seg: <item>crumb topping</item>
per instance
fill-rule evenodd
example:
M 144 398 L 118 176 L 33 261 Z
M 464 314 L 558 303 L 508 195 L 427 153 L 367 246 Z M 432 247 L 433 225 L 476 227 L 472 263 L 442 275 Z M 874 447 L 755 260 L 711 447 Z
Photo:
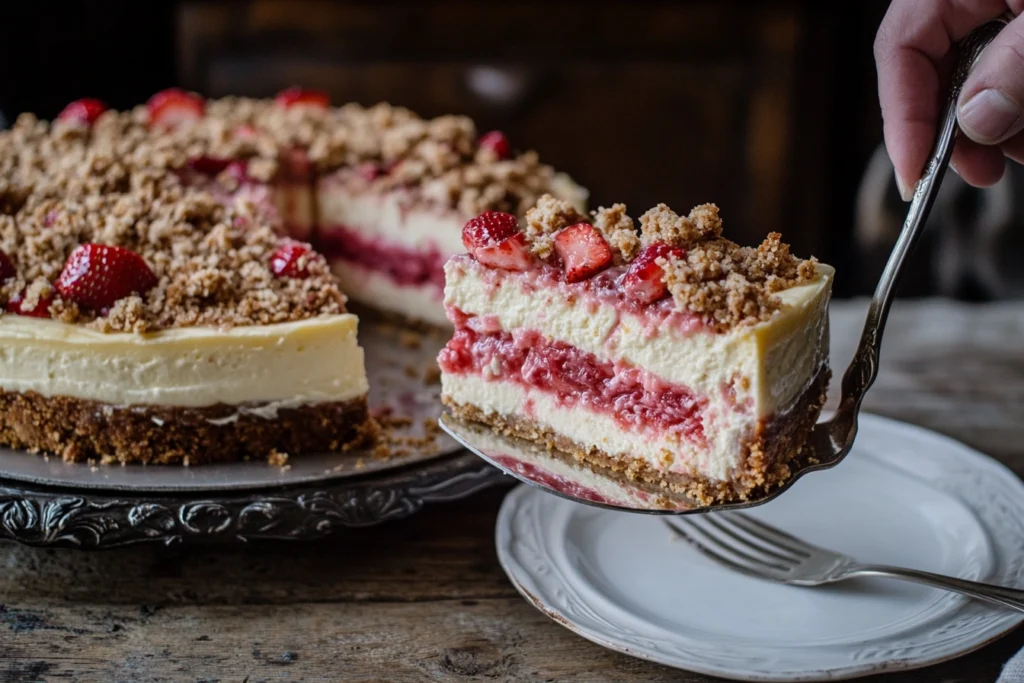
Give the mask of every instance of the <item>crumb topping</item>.
M 594 211 L 592 222 L 612 248 L 616 265 L 628 266 L 645 248 L 662 244 L 675 248 L 681 256 L 658 256 L 655 261 L 661 270 L 661 280 L 678 308 L 700 316 L 711 329 L 723 331 L 739 325 L 756 323 L 768 319 L 780 306 L 779 292 L 814 279 L 817 275 L 815 258 L 806 260 L 794 257 L 778 233 L 772 233 L 756 248 L 742 247 L 722 236 L 722 222 L 717 205 L 707 204 L 696 207 L 686 216 L 678 215 L 663 203 L 641 215 L 639 236 L 622 203 Z M 546 195 L 526 215 L 525 233 L 533 253 L 545 260 L 552 256 L 554 236 L 567 226 L 587 220 L 571 203 Z M 618 286 L 628 287 L 630 282 L 620 281 Z
M 382 103 L 368 108 L 353 104 L 337 108 L 285 107 L 268 100 L 228 97 L 207 102 L 204 117 L 170 128 L 152 125 L 147 107 L 104 112 L 90 125 L 77 121 L 44 122 L 29 114 L 21 115 L 10 130 L 0 132 L 0 248 L 13 260 L 18 276 L 0 285 L 0 311 L 12 297 L 20 297 L 26 308 L 51 297 L 50 316 L 69 323 L 83 323 L 105 331 L 145 331 L 192 325 L 230 326 L 289 321 L 344 311 L 344 298 L 322 257 L 313 258 L 305 278 L 275 277 L 268 266 L 282 230 L 268 183 L 282 177 L 310 183 L 314 173 L 359 173 L 380 192 L 402 187 L 424 201 L 473 216 L 487 209 L 524 213 L 542 194 L 553 191 L 582 205 L 584 192 L 529 151 L 506 159 L 480 145 L 473 121 L 460 115 L 423 119 L 407 109 Z M 84 310 L 52 288 L 73 248 L 88 242 L 125 247 L 141 255 L 160 282 L 151 291 L 123 298 L 104 311 Z M 196 160 L 244 161 L 244 179 L 227 169 L 214 173 L 194 171 Z
M 11 258 L 18 274 L 0 286 L 0 305 L 19 295 L 29 308 L 42 297 L 51 296 L 50 316 L 67 323 L 82 323 L 102 331 L 144 331 L 196 325 L 229 326 L 284 322 L 344 311 L 345 299 L 322 257 L 311 260 L 306 278 L 280 278 L 270 272 L 270 256 L 281 242 L 271 210 L 248 195 L 225 201 L 203 188 L 189 187 L 159 164 L 163 141 L 138 131 L 124 114 L 108 113 L 101 116 L 91 140 L 80 126 L 57 124 L 51 129 L 28 115 L 21 116 L 12 130 L 0 135 L 0 196 L 7 198 L 0 214 L 0 248 Z M 149 291 L 117 300 L 107 311 L 86 310 L 63 298 L 53 286 L 73 249 L 86 242 L 120 246 L 139 254 L 156 276 L 158 284 Z M 124 134 L 108 134 L 118 127 Z

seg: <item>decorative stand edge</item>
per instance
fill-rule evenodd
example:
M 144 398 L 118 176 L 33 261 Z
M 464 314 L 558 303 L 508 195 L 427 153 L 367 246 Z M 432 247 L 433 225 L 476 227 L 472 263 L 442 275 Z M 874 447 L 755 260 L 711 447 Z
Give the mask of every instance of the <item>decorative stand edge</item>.
M 319 538 L 343 528 L 363 527 L 409 516 L 428 503 L 454 501 L 510 479 L 475 456 L 462 453 L 420 466 L 374 476 L 311 484 L 304 487 L 235 491 L 172 494 L 52 488 L 0 479 L 0 538 L 34 546 L 103 549 L 139 543 L 228 543 L 255 540 L 306 540 Z

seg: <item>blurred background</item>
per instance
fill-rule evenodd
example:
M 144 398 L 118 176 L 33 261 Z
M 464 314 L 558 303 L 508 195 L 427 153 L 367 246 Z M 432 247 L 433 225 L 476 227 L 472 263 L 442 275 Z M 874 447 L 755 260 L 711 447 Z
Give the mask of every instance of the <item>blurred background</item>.
M 709 200 L 722 206 L 728 236 L 742 243 L 758 243 L 768 231 L 779 230 L 799 255 L 813 255 L 838 267 L 837 296 L 870 293 L 904 215 L 883 151 L 871 42 L 888 2 L 869 0 L 847 3 L 789 0 L 531 2 L 262 0 L 161 0 L 110 2 L 8 2 L 0 29 L 0 50 L 7 52 L 0 76 L 0 111 L 10 120 L 24 110 L 51 119 L 70 100 L 90 95 L 125 109 L 174 84 L 211 96 L 230 94 L 268 96 L 292 84 L 327 90 L 335 103 L 391 101 L 428 116 L 459 112 L 476 118 L 480 130 L 504 129 L 518 148 L 531 148 L 591 189 L 593 206 L 624 201 L 634 217 L 661 201 L 681 211 Z M 980 193 L 949 177 L 927 237 L 900 292 L 906 296 L 938 294 L 973 300 L 1024 296 L 1024 270 L 1017 266 L 1015 190 L 1021 179 L 1013 174 L 998 187 Z

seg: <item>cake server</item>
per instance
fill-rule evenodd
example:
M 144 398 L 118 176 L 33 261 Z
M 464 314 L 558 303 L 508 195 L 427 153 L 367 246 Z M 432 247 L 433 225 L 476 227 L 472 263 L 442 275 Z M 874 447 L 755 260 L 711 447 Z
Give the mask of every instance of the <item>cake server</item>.
M 956 113 L 957 101 L 967 77 L 981 53 L 1008 22 L 1005 17 L 983 25 L 964 38 L 958 46 L 956 62 L 933 149 L 923 174 L 915 189 L 905 221 L 872 297 L 858 348 L 842 379 L 840 404 L 832 417 L 814 426 L 801 453 L 791 464 L 794 473 L 783 485 L 742 502 L 706 505 L 682 496 L 677 497 L 660 490 L 614 481 L 573 463 L 571 455 L 556 459 L 546 450 L 529 442 L 496 433 L 488 427 L 462 420 L 446 412 L 438 421 L 441 427 L 469 450 L 519 480 L 579 502 L 603 507 L 644 513 L 683 514 L 745 508 L 765 503 L 782 494 L 797 480 L 808 473 L 831 468 L 840 463 L 850 451 L 857 434 L 859 413 L 864 396 L 877 377 L 882 336 L 897 284 L 907 257 L 922 233 L 960 133 Z

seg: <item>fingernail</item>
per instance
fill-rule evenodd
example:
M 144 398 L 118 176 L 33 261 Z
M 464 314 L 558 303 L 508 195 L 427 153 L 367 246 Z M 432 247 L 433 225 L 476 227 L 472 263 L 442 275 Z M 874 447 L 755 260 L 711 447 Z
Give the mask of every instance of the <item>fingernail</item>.
M 1020 106 L 1000 90 L 993 88 L 988 88 L 976 94 L 962 104 L 958 115 L 960 126 L 969 137 L 978 142 L 992 144 L 1000 142 L 1017 122 L 1021 116 Z
M 895 178 L 898 190 L 901 197 L 904 202 L 909 202 L 913 197 L 912 191 L 908 190 L 906 185 L 898 173 L 895 174 Z

